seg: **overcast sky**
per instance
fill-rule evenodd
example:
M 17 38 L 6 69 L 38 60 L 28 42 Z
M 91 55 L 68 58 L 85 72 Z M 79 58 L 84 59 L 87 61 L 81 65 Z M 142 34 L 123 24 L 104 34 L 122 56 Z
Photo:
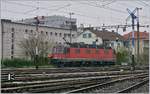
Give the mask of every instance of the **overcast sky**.
M 41 16 L 60 15 L 64 16 L 69 17 L 69 12 L 73 12 L 75 14 L 71 16 L 77 19 L 77 25 L 80 26 L 80 24 L 84 24 L 86 26 L 90 25 L 93 26 L 102 26 L 102 24 L 109 25 L 116 25 L 125 24 L 125 21 L 129 14 L 126 9 L 128 8 L 129 9 L 132 11 L 137 7 L 142 8 L 142 10 L 140 10 L 140 24 L 143 25 L 149 25 L 150 23 L 150 0 L 131 0 L 133 1 L 127 0 L 68 0 L 64 1 L 58 0 L 60 1 L 50 0 L 44 0 L 46 1 L 40 0 L 42 1 L 38 0 L 29 0 L 25 1 L 21 0 L 1 0 L 1 18 L 5 18 L 13 20 L 18 20 L 28 18 L 32 18 L 38 15 Z M 148 32 L 149 28 L 140 28 L 142 31 L 147 30 Z M 127 22 L 130 24 L 131 23 L 131 19 Z M 122 30 L 121 29 L 119 33 L 123 34 Z M 130 28 L 127 29 L 130 31 Z

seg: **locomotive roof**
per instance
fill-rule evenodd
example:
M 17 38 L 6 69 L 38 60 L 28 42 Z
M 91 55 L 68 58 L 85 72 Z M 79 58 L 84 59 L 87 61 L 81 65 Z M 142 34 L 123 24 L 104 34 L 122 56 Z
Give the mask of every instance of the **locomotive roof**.
M 57 45 L 54 47 L 59 48 L 69 47 L 68 48 L 70 47 L 75 48 L 104 48 L 108 49 L 112 47 L 107 47 L 104 45 L 94 45 L 90 44 L 76 43 L 71 43 L 70 45 L 70 42 L 68 46 L 61 45 Z
M 103 45 L 94 45 L 90 44 L 89 46 L 89 44 L 77 43 L 73 43 L 69 46 L 71 47 L 80 48 L 110 48 L 112 47 L 107 47 Z

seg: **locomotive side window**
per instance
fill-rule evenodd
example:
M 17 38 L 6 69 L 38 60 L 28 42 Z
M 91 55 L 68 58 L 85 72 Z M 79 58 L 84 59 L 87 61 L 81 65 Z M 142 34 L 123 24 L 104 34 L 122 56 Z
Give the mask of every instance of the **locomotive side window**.
M 86 51 L 87 54 L 90 54 L 90 50 L 88 48 Z
M 80 49 L 76 49 L 75 52 L 75 53 L 79 54 L 80 53 Z
M 107 54 L 109 54 L 109 49 L 104 49 L 104 53 Z
M 97 50 L 96 48 L 95 53 L 98 54 L 99 52 L 98 48 Z

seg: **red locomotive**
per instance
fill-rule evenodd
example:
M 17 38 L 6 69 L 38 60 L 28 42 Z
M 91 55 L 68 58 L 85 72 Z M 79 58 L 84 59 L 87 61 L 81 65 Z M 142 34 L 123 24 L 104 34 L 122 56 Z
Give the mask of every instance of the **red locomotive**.
M 54 64 L 55 65 L 60 67 L 63 66 L 93 66 L 110 65 L 114 65 L 116 60 L 116 56 L 113 49 L 109 47 L 100 46 L 94 45 L 89 45 L 74 43 L 75 44 L 71 44 L 69 47 L 65 47 L 60 45 L 54 47 L 53 50 L 52 54 L 49 54 L 48 57 L 49 57 L 51 61 L 50 63 Z

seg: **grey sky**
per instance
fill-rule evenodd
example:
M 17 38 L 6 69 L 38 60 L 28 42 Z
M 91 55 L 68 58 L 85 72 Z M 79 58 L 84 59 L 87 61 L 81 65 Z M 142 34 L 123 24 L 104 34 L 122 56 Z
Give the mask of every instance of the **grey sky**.
M 51 15 L 63 15 L 69 17 L 69 12 L 71 12 L 76 13 L 71 17 L 77 18 L 77 25 L 83 24 L 87 26 L 90 24 L 93 26 L 100 26 L 103 24 L 108 25 L 112 25 L 125 24 L 125 21 L 128 15 L 129 15 L 126 9 L 128 8 L 133 11 L 136 7 L 139 7 L 143 9 L 141 10 L 140 11 L 140 24 L 145 25 L 150 24 L 150 0 L 145 1 L 141 0 L 135 0 L 131 1 L 127 0 L 85 0 L 80 0 L 74 1 L 76 0 L 58 1 L 54 1 L 50 0 L 44 1 L 41 0 L 37 1 L 38 0 L 34 1 L 27 0 L 29 1 L 17 0 L 2 0 L 1 3 L 1 18 L 6 18 L 14 20 L 18 20 L 22 19 L 29 18 L 33 17 L 37 15 L 41 16 L 44 15 L 48 16 Z M 149 28 L 141 28 L 142 31 L 147 30 L 147 32 Z M 121 29 L 119 33 L 123 33 Z M 36 8 L 39 7 L 39 9 Z M 131 22 L 130 20 L 129 23 Z

